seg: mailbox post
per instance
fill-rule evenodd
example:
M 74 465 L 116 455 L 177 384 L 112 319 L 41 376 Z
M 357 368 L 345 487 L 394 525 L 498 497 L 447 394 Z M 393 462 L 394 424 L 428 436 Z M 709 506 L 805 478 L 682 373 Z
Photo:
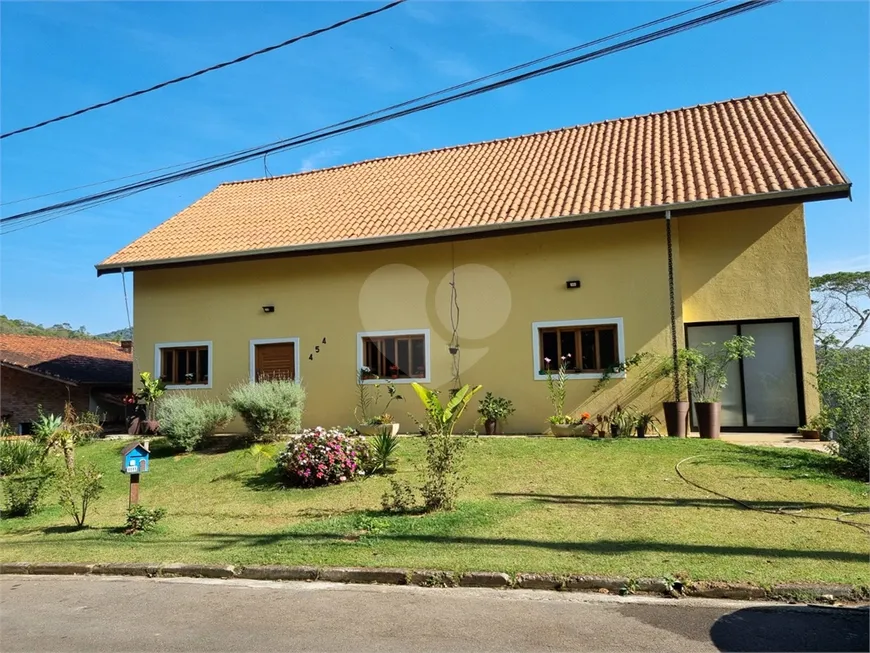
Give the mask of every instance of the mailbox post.
M 134 442 L 127 445 L 122 451 L 122 461 L 121 472 L 126 474 L 130 477 L 129 508 L 139 503 L 139 488 L 140 474 L 149 471 L 149 463 L 150 453 L 148 447 L 138 442 Z

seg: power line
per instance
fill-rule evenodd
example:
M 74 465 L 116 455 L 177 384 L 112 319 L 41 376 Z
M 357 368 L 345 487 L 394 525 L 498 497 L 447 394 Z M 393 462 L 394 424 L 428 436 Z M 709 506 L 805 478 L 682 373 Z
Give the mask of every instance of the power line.
M 1 223 L 33 217 L 83 204 L 99 203 L 170 183 L 244 162 L 264 155 L 321 140 L 438 106 L 483 93 L 592 60 L 620 51 L 628 49 L 706 24 L 777 2 L 779 0 L 750 0 L 741 4 L 712 13 L 576 57 L 518 75 L 484 86 L 459 93 L 377 118 L 361 121 L 359 117 L 306 133 L 293 138 L 278 141 L 267 146 L 245 151 L 238 155 L 201 166 L 193 166 L 184 170 L 110 190 L 0 219 Z M 384 110 L 367 114 L 376 115 Z
M 224 68 L 246 61 L 254 57 L 274 51 L 304 40 L 332 31 L 354 22 L 379 14 L 403 3 L 408 0 L 395 0 L 379 8 L 359 14 L 343 20 L 326 27 L 315 30 L 241 56 L 229 61 L 222 62 L 186 75 L 169 80 L 144 89 L 139 90 L 50 119 L 0 135 L 0 140 L 65 120 L 139 96 Z
M 261 147 L 238 153 L 224 159 L 113 189 L 0 219 L 0 223 L 5 224 L 13 221 L 30 219 L 55 212 L 66 211 L 82 205 L 95 206 L 116 199 L 226 167 L 232 166 L 265 155 L 322 140 L 477 95 L 603 57 L 613 53 L 629 49 L 685 31 L 775 3 L 780 0 L 749 0 L 740 4 L 689 20 L 582 55 L 546 66 L 480 87 L 468 90 L 376 118 L 361 119 L 385 112 L 381 110 Z M 416 102 L 412 100 L 393 107 L 400 107 Z
M 445 88 L 347 120 L 329 127 L 334 127 L 361 120 L 450 92 L 466 88 L 475 84 L 519 70 L 627 35 L 722 3 L 727 0 L 714 0 L 683 10 L 606 36 L 492 73 Z M 159 168 L 108 180 L 1 203 L 0 206 L 5 206 L 100 185 L 184 166 L 188 166 L 245 152 L 253 148 L 248 148 L 227 154 L 219 155 Z M 268 143 L 257 147 L 268 147 Z

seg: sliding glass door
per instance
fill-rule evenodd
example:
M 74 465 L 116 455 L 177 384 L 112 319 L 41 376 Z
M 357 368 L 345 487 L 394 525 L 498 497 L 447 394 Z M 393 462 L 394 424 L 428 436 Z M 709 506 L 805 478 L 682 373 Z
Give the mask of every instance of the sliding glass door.
M 756 430 L 760 431 L 795 430 L 804 420 L 802 384 L 798 343 L 798 328 L 796 320 L 749 321 L 691 324 L 686 325 L 687 346 L 707 349 L 715 342 L 717 346 L 734 335 L 751 336 L 755 341 L 755 357 L 731 363 L 727 370 L 728 384 L 722 395 L 722 427 L 737 430 Z M 693 406 L 693 423 L 696 423 Z

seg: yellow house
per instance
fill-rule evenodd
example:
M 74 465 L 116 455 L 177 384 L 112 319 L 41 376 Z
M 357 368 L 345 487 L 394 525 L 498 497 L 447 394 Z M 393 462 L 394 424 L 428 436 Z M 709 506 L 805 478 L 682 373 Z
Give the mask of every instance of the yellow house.
M 552 409 L 547 399 L 545 360 L 571 355 L 566 407 L 596 413 L 618 403 L 656 412 L 674 389 L 641 365 L 610 377 L 603 392 L 592 393 L 604 370 L 644 350 L 668 355 L 674 346 L 724 340 L 737 333 L 755 337 L 757 357 L 732 366 L 723 399 L 723 428 L 753 431 L 794 430 L 818 409 L 810 377 L 815 367 L 810 309 L 803 203 L 849 196 L 851 186 L 785 93 L 753 97 L 265 179 L 224 184 L 97 266 L 98 274 L 134 272 L 136 373 L 145 370 L 165 379 L 171 388 L 210 398 L 223 398 L 231 386 L 275 371 L 291 375 L 307 387 L 304 426 L 354 424 L 357 371 L 364 366 L 393 379 L 406 398 L 390 407 L 405 432 L 417 430 L 409 414 L 422 416 L 407 384 L 415 380 L 446 391 L 458 383 L 472 383 L 512 400 L 517 410 L 506 426 L 506 432 L 542 433 Z

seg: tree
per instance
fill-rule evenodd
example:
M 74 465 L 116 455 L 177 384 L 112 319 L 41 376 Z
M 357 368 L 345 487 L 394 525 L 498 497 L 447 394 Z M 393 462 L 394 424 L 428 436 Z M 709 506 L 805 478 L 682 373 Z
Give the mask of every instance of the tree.
M 829 347 L 846 348 L 860 335 L 870 321 L 870 271 L 861 272 L 837 272 L 810 278 L 813 311 L 814 333 L 819 344 Z

